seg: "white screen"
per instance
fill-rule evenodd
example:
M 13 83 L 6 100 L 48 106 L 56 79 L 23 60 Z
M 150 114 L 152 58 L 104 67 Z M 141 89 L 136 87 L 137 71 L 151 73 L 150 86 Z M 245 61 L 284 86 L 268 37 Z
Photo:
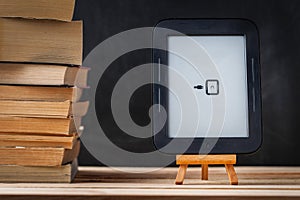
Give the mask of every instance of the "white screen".
M 179 94 L 169 92 L 168 109 L 168 133 L 170 138 L 221 137 L 248 137 L 248 108 L 247 85 L 246 45 L 245 36 L 168 36 L 168 48 L 169 52 L 168 59 L 169 70 L 168 75 L 168 84 L 169 88 L 179 91 Z M 208 79 L 217 79 L 219 82 L 219 95 L 207 95 L 205 84 Z M 174 72 L 180 74 L 187 82 L 193 94 L 182 91 L 183 85 L 174 74 Z M 214 100 L 221 100 L 224 104 L 224 112 L 212 114 L 213 108 L 217 108 L 219 105 L 213 105 Z M 213 122 L 219 114 L 223 116 L 222 127 L 215 127 Z M 202 90 L 192 88 L 197 85 L 205 86 Z M 191 39 L 197 45 L 190 45 Z M 183 107 L 188 114 L 183 114 Z M 196 103 L 190 99 L 196 98 Z M 215 66 L 213 70 L 211 62 Z M 183 120 L 184 117 L 189 119 Z M 197 122 L 197 129 L 195 129 L 196 124 Z

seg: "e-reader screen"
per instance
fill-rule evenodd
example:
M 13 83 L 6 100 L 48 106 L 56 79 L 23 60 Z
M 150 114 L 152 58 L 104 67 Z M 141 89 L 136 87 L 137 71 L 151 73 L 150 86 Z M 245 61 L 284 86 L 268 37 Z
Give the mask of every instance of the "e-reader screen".
M 187 82 L 193 90 L 193 93 L 182 94 L 186 97 L 180 98 L 170 91 L 168 94 L 168 132 L 170 138 L 180 138 L 231 137 L 249 137 L 248 110 L 247 81 L 246 38 L 242 35 L 223 35 L 213 36 L 206 35 L 204 36 L 168 36 L 167 40 L 168 46 L 168 65 L 169 69 L 168 78 L 168 84 L 169 88 L 176 88 L 180 87 L 182 83 L 177 80 L 174 71 L 184 77 Z M 210 122 L 217 116 L 212 114 L 213 100 L 218 98 L 224 102 L 225 108 L 224 120 L 220 127 L 210 127 L 215 125 Z M 186 108 L 195 121 L 182 120 L 181 104 L 189 105 Z M 213 66 L 206 63 L 208 59 L 213 65 L 216 75 L 213 74 L 208 77 L 202 72 Z M 198 45 L 189 46 L 191 40 Z M 197 129 L 190 125 L 197 122 Z M 207 59 L 197 59 L 198 56 L 207 57 Z M 197 101 L 189 101 L 194 97 Z M 180 130 L 179 126 L 184 127 Z

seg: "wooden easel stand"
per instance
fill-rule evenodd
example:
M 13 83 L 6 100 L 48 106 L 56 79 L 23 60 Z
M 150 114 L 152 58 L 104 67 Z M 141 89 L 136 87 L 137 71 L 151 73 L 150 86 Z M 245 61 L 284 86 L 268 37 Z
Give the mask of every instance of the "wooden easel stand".
M 175 184 L 179 185 L 183 183 L 188 165 L 201 165 L 202 169 L 202 180 L 208 180 L 208 165 L 223 165 L 224 163 L 228 176 L 231 185 L 237 185 L 238 183 L 238 178 L 234 169 L 234 164 L 236 164 L 236 155 L 234 154 L 227 154 L 225 155 L 177 155 L 176 157 L 176 161 L 177 165 L 180 165 L 179 168 L 176 179 Z

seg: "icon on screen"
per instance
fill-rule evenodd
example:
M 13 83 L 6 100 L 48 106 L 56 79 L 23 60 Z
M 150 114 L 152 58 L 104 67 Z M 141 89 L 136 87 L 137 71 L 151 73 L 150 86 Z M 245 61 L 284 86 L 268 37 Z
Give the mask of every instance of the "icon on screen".
M 206 83 L 206 94 L 209 95 L 218 95 L 219 93 L 219 81 L 217 80 L 207 80 Z

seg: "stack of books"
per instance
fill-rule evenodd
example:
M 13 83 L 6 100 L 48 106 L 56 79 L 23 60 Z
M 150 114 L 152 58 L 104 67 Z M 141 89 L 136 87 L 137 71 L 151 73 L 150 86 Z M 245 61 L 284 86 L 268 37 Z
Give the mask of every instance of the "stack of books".
M 87 111 L 89 102 L 80 101 L 82 89 L 87 87 L 88 68 L 81 67 L 82 61 L 82 21 L 72 21 L 75 0 L 53 0 L 49 1 L 39 0 L 0 0 L 0 136 L 0 182 L 71 182 L 77 172 L 77 158 L 80 147 L 79 137 L 82 129 L 80 121 Z

